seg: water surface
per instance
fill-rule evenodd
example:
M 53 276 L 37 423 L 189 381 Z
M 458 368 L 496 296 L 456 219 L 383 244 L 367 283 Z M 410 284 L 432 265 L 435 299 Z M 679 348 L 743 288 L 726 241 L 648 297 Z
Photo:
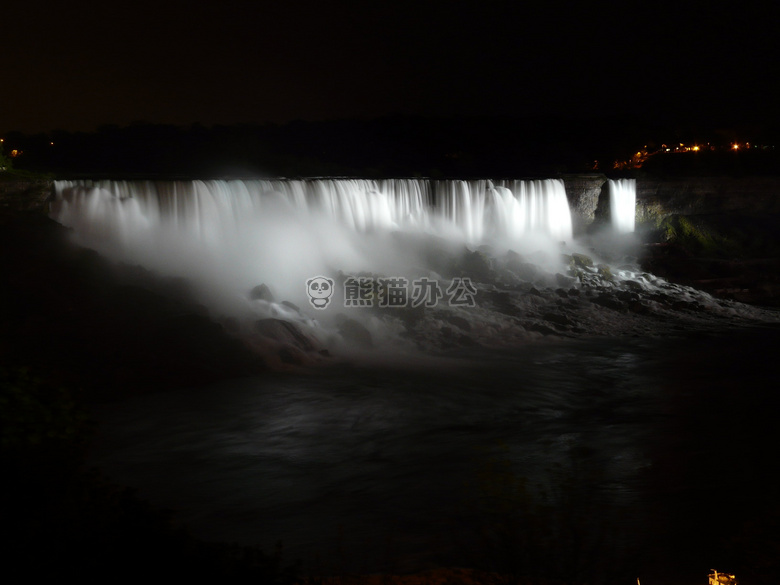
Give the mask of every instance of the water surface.
M 777 327 L 694 334 L 675 339 L 587 340 L 499 352 L 478 349 L 431 369 L 342 367 L 302 374 L 230 381 L 204 388 L 142 396 L 95 407 L 102 431 L 93 459 L 117 481 L 137 487 L 157 505 L 170 508 L 200 537 L 272 547 L 280 539 L 288 556 L 304 559 L 313 570 L 412 571 L 439 564 L 493 568 L 606 581 L 646 575 L 663 576 L 668 583 L 702 581 L 711 566 L 727 571 L 740 557 L 726 541 L 773 500 L 780 483 L 775 472 L 780 442 L 780 428 L 775 421 L 778 375 L 774 355 L 780 336 Z

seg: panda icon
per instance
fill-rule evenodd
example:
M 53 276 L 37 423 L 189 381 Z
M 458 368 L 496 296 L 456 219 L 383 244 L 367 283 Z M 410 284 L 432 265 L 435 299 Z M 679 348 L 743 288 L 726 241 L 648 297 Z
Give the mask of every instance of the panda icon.
M 316 309 L 325 309 L 329 303 L 333 293 L 334 281 L 328 277 L 318 276 L 308 280 L 306 284 L 306 288 L 310 303 Z

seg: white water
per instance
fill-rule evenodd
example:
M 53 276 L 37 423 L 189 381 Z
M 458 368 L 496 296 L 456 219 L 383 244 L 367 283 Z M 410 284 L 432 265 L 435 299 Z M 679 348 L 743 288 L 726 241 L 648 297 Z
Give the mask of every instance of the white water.
M 62 223 L 94 230 L 100 226 L 121 227 L 123 232 L 153 225 L 198 231 L 204 237 L 232 234 L 235 224 L 250 215 L 268 216 L 287 208 L 306 215 L 329 218 L 354 231 L 409 229 L 441 234 L 454 234 L 470 244 L 492 242 L 501 238 L 516 238 L 531 234 L 542 234 L 558 240 L 572 239 L 572 224 L 563 182 L 558 180 L 516 181 L 436 181 L 408 179 L 372 180 L 350 179 L 317 179 L 309 180 L 197 181 L 188 182 L 118 181 L 56 181 L 58 205 L 53 215 Z
M 610 206 L 611 217 L 613 228 L 620 233 L 629 233 L 634 232 L 635 226 L 636 179 L 609 180 Z
M 403 276 L 425 274 L 426 241 L 455 250 L 487 243 L 499 249 L 533 252 L 546 247 L 551 249 L 572 237 L 571 217 L 562 180 L 489 182 L 485 180 L 465 181 L 315 179 L 309 180 L 199 181 L 111 181 L 57 182 L 52 215 L 59 222 L 74 229 L 77 242 L 124 261 L 137 263 L 166 275 L 191 277 L 211 296 L 203 301 L 217 303 L 219 311 L 231 313 L 230 305 L 246 303 L 246 292 L 261 282 L 268 284 L 278 300 L 289 300 L 301 306 L 307 305 L 304 282 L 313 276 L 362 271 Z

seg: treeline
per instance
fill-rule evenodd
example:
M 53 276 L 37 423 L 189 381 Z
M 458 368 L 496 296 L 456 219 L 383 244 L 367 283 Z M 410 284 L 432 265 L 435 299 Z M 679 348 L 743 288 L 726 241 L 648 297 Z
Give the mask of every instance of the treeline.
M 231 176 L 493 176 L 511 177 L 591 170 L 597 157 L 608 159 L 622 149 L 599 124 L 586 124 L 560 120 L 525 120 L 488 117 L 458 118 L 424 118 L 408 116 L 389 116 L 373 120 L 350 120 L 315 122 L 293 122 L 283 125 L 190 126 L 186 127 L 141 123 L 135 123 L 126 127 L 104 126 L 92 133 L 57 131 L 37 136 L 11 132 L 4 136 L 6 154 L 14 148 L 22 153 L 13 160 L 15 168 L 52 172 L 62 175 L 154 176 L 204 178 Z
M 672 124 L 664 126 L 648 121 L 630 123 L 622 119 L 572 120 L 557 118 L 457 117 L 442 118 L 395 115 L 371 120 L 345 120 L 312 122 L 296 121 L 285 124 L 245 125 L 205 127 L 197 124 L 186 127 L 138 122 L 125 127 L 103 126 L 93 133 L 58 131 L 33 136 L 11 131 L 5 135 L 4 150 L 7 155 L 14 149 L 22 153 L 13 159 L 14 168 L 72 176 L 203 178 L 260 176 L 271 177 L 338 176 L 387 177 L 397 176 L 456 177 L 528 177 L 593 171 L 610 172 L 614 161 L 627 159 L 639 148 L 673 138 L 708 140 L 710 136 L 699 130 Z

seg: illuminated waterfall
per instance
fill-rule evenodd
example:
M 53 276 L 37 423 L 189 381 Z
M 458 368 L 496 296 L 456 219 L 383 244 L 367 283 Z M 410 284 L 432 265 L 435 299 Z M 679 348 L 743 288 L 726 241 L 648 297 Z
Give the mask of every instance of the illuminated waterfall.
M 615 230 L 621 233 L 629 233 L 634 231 L 635 227 L 636 179 L 609 180 L 610 206 L 610 212 L 612 224 Z
M 463 245 L 490 244 L 497 248 L 533 251 L 572 239 L 572 223 L 562 180 L 513 181 L 435 181 L 408 179 L 371 180 L 349 179 L 314 179 L 302 180 L 192 181 L 57 181 L 51 217 L 74 230 L 75 241 L 122 261 L 136 263 L 164 274 L 191 278 L 226 306 L 259 283 L 267 283 L 281 298 L 305 305 L 303 283 L 312 276 L 356 272 L 405 275 L 424 272 L 431 261 L 430 246 L 449 246 L 456 255 Z
M 518 237 L 528 234 L 544 234 L 558 240 L 572 239 L 572 223 L 563 183 L 558 180 L 512 181 L 435 181 L 407 179 L 375 180 L 348 179 L 315 179 L 307 180 L 201 181 L 184 182 L 112 181 L 56 182 L 57 199 L 53 216 L 63 224 L 92 231 L 114 231 L 120 233 L 153 228 L 178 229 L 199 234 L 203 239 L 230 238 L 236 228 L 236 223 L 251 216 L 278 213 L 282 208 L 306 215 L 331 218 L 344 227 L 356 231 L 411 229 L 434 233 L 448 227 L 450 233 L 458 233 L 467 243 L 480 244 L 502 237 Z

